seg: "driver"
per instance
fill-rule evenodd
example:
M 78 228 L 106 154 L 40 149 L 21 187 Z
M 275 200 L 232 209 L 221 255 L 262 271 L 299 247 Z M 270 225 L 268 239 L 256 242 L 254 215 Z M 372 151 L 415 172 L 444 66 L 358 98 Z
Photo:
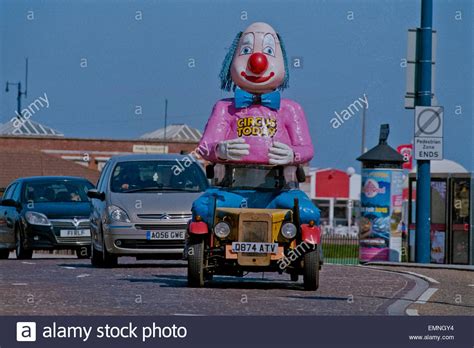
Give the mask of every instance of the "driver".
M 232 163 L 292 166 L 310 161 L 313 156 L 313 147 L 306 120 L 303 110 L 299 104 L 289 99 L 281 99 L 280 92 L 289 86 L 289 72 L 285 48 L 280 35 L 268 24 L 259 22 L 251 24 L 245 31 L 237 34 L 224 60 L 220 74 L 221 89 L 234 92 L 234 98 L 220 100 L 215 104 L 199 146 L 210 149 L 207 154 L 202 154 L 205 159 L 214 163 Z M 319 224 L 319 210 L 302 191 L 295 189 L 281 191 L 269 204 L 257 208 L 293 208 L 295 198 L 299 199 L 301 222 L 306 223 L 312 220 Z M 219 190 L 217 205 L 221 207 L 242 207 L 246 199 L 235 192 L 223 191 Z M 193 216 L 200 215 L 205 219 L 210 216 L 209 196 L 216 189 L 211 189 L 193 203 Z

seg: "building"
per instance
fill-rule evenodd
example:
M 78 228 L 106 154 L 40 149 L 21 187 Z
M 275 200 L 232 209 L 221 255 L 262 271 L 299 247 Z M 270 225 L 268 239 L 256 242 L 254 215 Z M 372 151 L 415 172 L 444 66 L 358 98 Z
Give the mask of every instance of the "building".
M 144 135 L 138 139 L 90 139 L 66 137 L 62 133 L 44 125 L 29 120 L 19 127 L 15 127 L 11 121 L 0 127 L 0 140 L 1 168 L 0 188 L 4 187 L 12 180 L 21 176 L 44 175 L 75 175 L 84 176 L 92 180 L 97 178 L 106 161 L 112 156 L 125 154 L 162 153 L 188 153 L 193 151 L 197 146 L 201 132 L 185 125 L 171 125 L 167 127 L 166 140 L 158 134 L 165 134 L 164 130 L 160 129 Z

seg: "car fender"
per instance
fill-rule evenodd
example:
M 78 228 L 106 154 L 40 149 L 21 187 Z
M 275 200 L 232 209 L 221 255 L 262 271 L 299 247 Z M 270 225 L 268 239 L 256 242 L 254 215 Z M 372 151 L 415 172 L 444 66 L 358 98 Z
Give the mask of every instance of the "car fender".
M 203 235 L 208 233 L 208 227 L 206 223 L 202 221 L 193 221 L 195 222 L 190 222 L 188 230 L 189 232 L 189 234 L 196 235 Z
M 301 227 L 302 237 L 302 241 L 306 242 L 306 243 L 318 245 L 320 244 L 321 236 L 321 230 L 319 226 L 315 226 L 315 225 L 311 226 L 308 224 L 302 224 Z

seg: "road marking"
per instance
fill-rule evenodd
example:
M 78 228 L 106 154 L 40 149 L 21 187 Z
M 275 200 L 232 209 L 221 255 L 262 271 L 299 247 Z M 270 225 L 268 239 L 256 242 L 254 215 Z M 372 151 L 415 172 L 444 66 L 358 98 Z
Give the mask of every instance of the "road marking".
M 90 276 L 90 274 L 81 274 L 76 277 L 78 278 L 82 278 Z
M 200 314 L 184 313 L 176 313 L 172 315 L 177 316 L 205 316 L 201 314 Z
M 412 316 L 419 316 L 418 310 L 416 309 L 407 309 L 406 312 L 407 315 Z
M 72 270 L 76 269 L 76 267 L 66 266 L 62 266 L 62 268 Z
M 37 263 L 31 262 L 26 262 L 24 261 L 21 263 L 31 265 L 33 265 Z
M 474 284 L 468 284 L 468 286 L 473 287 L 474 287 Z
M 29 284 L 25 283 L 12 283 L 13 286 L 26 286 Z
M 436 288 L 428 288 L 418 299 L 415 303 L 418 304 L 425 304 L 438 289 Z

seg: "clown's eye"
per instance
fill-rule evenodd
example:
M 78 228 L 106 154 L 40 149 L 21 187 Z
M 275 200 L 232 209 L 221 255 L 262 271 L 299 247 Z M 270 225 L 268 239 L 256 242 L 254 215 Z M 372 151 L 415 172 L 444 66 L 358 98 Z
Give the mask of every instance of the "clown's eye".
M 267 46 L 263 49 L 263 53 L 267 54 L 268 55 L 275 56 L 275 53 L 273 48 L 269 46 Z
M 246 55 L 251 54 L 253 50 L 252 49 L 250 46 L 243 46 L 240 51 L 240 55 Z

